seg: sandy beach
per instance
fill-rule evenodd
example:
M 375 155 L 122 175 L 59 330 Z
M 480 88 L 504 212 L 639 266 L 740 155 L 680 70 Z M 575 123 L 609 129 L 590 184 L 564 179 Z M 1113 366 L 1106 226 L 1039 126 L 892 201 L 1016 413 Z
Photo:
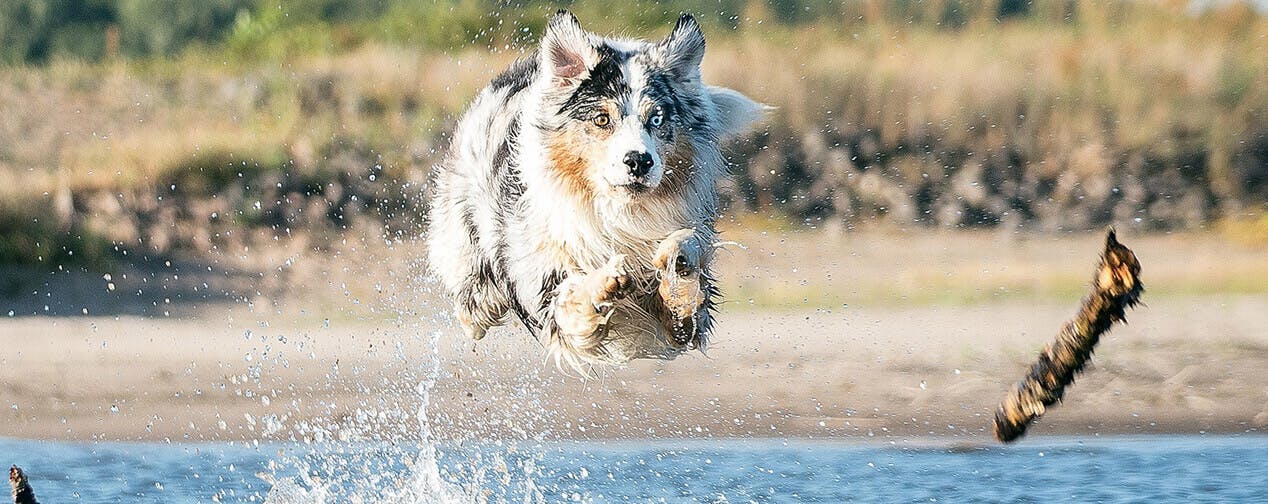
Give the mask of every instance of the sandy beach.
M 596 368 L 588 379 L 559 370 L 527 332 L 517 326 L 497 329 L 481 342 L 466 341 L 448 320 L 448 306 L 431 292 L 414 245 L 374 248 L 358 242 L 320 255 L 278 249 L 251 251 L 257 273 L 231 266 L 230 254 L 206 263 L 173 263 L 101 273 L 5 274 L 0 302 L 0 437 L 135 440 L 309 439 L 416 439 L 424 434 L 451 439 L 749 436 L 831 437 L 950 436 L 987 441 L 994 407 L 1077 306 L 1100 248 L 1100 234 L 1011 236 L 999 233 L 747 232 L 731 229 L 723 236 L 744 243 L 719 259 L 721 284 L 727 296 L 707 355 L 694 353 L 671 362 L 641 361 L 619 368 Z M 1039 420 L 1029 435 L 1260 431 L 1268 420 L 1268 294 L 1261 283 L 1268 261 L 1262 246 L 1228 241 L 1214 234 L 1147 235 L 1120 233 L 1144 263 L 1145 305 L 1128 313 L 1129 325 L 1116 327 L 1097 349 L 1091 368 L 1067 391 L 1066 402 Z
M 177 440 L 344 438 L 409 439 L 421 435 L 418 412 L 427 391 L 431 434 L 447 438 L 577 438 L 710 436 L 815 437 L 954 436 L 986 441 L 993 406 L 1072 309 L 1071 303 L 1005 303 L 980 306 L 852 308 L 802 311 L 755 311 L 726 314 L 709 353 L 666 362 L 637 362 L 627 367 L 598 369 L 588 380 L 558 371 L 524 330 L 500 330 L 477 344 L 463 340 L 455 328 L 422 317 L 374 323 L 350 321 L 279 327 L 241 318 L 185 320 L 134 318 L 16 318 L 0 320 L 0 398 L 6 406 L 0 436 L 70 439 Z M 1065 434 L 1241 432 L 1262 430 L 1268 421 L 1268 332 L 1262 330 L 1268 311 L 1268 296 L 1243 295 L 1164 298 L 1136 312 L 1100 346 L 1091 369 L 1070 389 L 1066 402 L 1034 426 L 1031 436 Z

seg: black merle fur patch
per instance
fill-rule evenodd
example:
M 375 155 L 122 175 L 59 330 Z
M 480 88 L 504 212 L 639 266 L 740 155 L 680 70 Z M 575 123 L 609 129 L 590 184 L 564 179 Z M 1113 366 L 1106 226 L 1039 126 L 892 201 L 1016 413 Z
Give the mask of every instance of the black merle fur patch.
M 659 72 L 651 72 L 648 75 L 644 93 L 653 101 L 662 107 L 665 113 L 671 117 L 677 114 L 681 107 L 678 96 L 670 82 L 669 77 L 663 73 Z
M 499 145 L 493 156 L 495 184 L 499 191 L 499 200 L 508 203 L 515 203 L 523 193 L 524 189 L 520 174 L 519 169 L 511 155 L 513 149 L 518 149 L 520 126 L 519 117 L 511 121 L 507 128 L 506 137 Z
M 618 99 L 630 93 L 630 87 L 621 70 L 621 65 L 629 58 L 629 54 L 617 50 L 605 44 L 597 49 L 600 58 L 586 78 L 582 80 L 572 94 L 561 106 L 560 112 L 578 120 L 588 120 L 600 103 L 606 100 Z
M 552 271 L 542 278 L 538 296 L 539 305 L 536 309 L 536 315 L 528 314 L 516 299 L 517 309 L 517 314 L 535 337 L 540 330 L 547 329 L 548 333 L 553 331 L 553 318 L 550 314 L 552 304 L 559 286 L 565 278 L 564 272 Z M 524 310 L 524 314 L 520 314 L 519 310 Z
M 538 62 L 536 57 L 525 57 L 517 60 L 506 70 L 493 79 L 490 85 L 496 91 L 504 89 L 509 89 L 508 94 L 512 95 L 517 93 L 528 87 L 536 77 L 538 70 Z
M 670 124 L 677 123 L 680 127 L 687 128 L 693 127 L 693 123 L 685 123 L 683 119 L 692 117 L 682 114 L 684 108 L 682 100 L 672 84 L 668 76 L 660 72 L 650 72 L 647 78 L 647 82 L 644 88 L 644 94 L 661 108 L 666 119 Z M 663 127 L 656 132 L 665 142 L 673 142 L 673 128 Z
M 511 305 L 511 310 L 521 322 L 529 331 L 534 338 L 537 338 L 542 326 L 540 322 L 527 311 L 516 295 L 511 295 L 509 298 Z
M 474 215 L 474 209 L 468 205 L 464 205 L 462 209 L 461 217 L 464 227 L 471 237 L 473 242 L 475 241 L 478 236 Z
M 565 273 L 558 271 L 551 271 L 542 281 L 539 294 L 540 303 L 539 310 L 546 310 L 552 301 L 558 287 L 563 281 L 565 277 Z
M 708 118 L 704 113 L 704 106 L 698 94 L 681 92 L 671 75 L 664 71 L 654 71 L 649 73 L 645 94 L 666 109 L 673 121 L 682 129 L 696 131 L 703 131 L 709 128 Z

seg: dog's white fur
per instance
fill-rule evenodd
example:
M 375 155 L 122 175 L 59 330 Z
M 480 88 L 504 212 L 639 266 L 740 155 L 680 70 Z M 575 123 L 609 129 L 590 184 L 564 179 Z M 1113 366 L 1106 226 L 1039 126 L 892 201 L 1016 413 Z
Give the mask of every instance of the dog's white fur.
M 699 67 L 706 42 L 692 17 L 683 15 L 668 37 L 658 42 L 604 38 L 585 32 L 572 14 L 563 11 L 551 18 L 537 53 L 516 63 L 481 91 L 457 126 L 448 158 L 437 170 L 429 217 L 429 265 L 456 304 L 457 316 L 468 336 L 478 339 L 513 314 L 539 338 L 545 337 L 554 356 L 575 366 L 590 362 L 622 363 L 635 358 L 669 358 L 707 343 L 715 291 L 709 274 L 718 208 L 716 184 L 726 173 L 718 142 L 745 129 L 759 116 L 763 107 L 733 90 L 701 84 Z

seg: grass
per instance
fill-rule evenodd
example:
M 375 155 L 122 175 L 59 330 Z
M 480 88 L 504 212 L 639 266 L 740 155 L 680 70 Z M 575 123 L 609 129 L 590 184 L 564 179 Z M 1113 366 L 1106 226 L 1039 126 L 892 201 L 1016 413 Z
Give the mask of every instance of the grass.
M 1256 216 L 1252 215 L 1240 218 L 1230 218 L 1221 221 L 1217 224 L 1217 228 L 1223 236 L 1234 242 L 1249 246 L 1256 246 L 1261 247 L 1268 246 L 1268 213 Z
M 721 254 L 719 262 L 727 309 L 817 309 L 834 310 L 856 306 L 959 306 L 1008 302 L 1072 304 L 1086 293 L 1103 238 L 1099 232 L 1035 235 L 980 231 L 934 232 L 879 229 L 844 231 L 787 228 L 765 232 L 748 224 L 748 219 L 737 219 L 723 227 L 723 238 L 744 244 L 746 248 Z M 1261 245 L 1245 245 L 1216 232 L 1203 231 L 1171 234 L 1141 233 L 1120 229 L 1120 239 L 1137 253 L 1143 267 L 1141 277 L 1146 288 L 1145 299 L 1194 296 L 1268 295 L 1268 286 L 1258 279 L 1268 277 L 1268 260 Z
M 961 176 L 979 165 L 988 173 L 967 180 L 993 189 L 1011 183 L 1030 187 L 1000 191 L 1005 204 L 1044 220 L 1061 220 L 1048 212 L 1095 213 L 1079 202 L 1114 200 L 1113 188 L 1129 189 L 1133 178 L 1144 180 L 1139 202 L 1125 202 L 1122 210 L 1164 223 L 1175 219 L 1149 210 L 1151 203 L 1178 198 L 1165 183 L 1149 183 L 1158 172 L 1177 179 L 1210 177 L 1210 187 L 1193 186 L 1213 199 L 1245 198 L 1262 205 L 1264 186 L 1242 173 L 1262 164 L 1256 145 L 1263 142 L 1266 63 L 1242 57 L 1264 51 L 1264 20 L 1255 16 L 1238 21 L 1166 15 L 1151 11 L 1111 25 L 1011 23 L 964 31 L 924 30 L 882 23 L 833 30 L 825 26 L 810 28 L 777 44 L 740 43 L 716 62 L 745 58 L 764 62 L 772 70 L 755 74 L 732 66 L 722 75 L 780 107 L 766 148 L 776 152 L 749 167 L 752 203 L 785 204 L 794 214 L 857 214 L 858 220 L 880 214 L 897 221 L 930 220 L 922 212 L 942 205 L 983 207 L 971 190 L 949 190 L 935 181 Z M 869 166 L 876 167 L 904 194 L 932 186 L 931 204 L 898 200 L 848 179 L 866 177 Z M 822 132 L 817 142 L 806 141 L 807 134 Z M 941 191 L 952 193 L 946 202 L 938 202 Z M 789 48 L 804 57 L 787 59 Z M 1181 224 L 1189 227 L 1204 220 L 1199 218 Z M 829 171 L 839 173 L 835 181 L 825 175 Z M 789 185 L 789 178 L 809 180 Z
M 1198 14 L 1165 4 L 1081 4 L 1074 14 L 1042 2 L 1030 16 L 998 21 L 984 3 L 947 1 L 908 6 L 872 2 L 848 3 L 802 18 L 748 1 L 734 18 L 707 20 L 711 44 L 704 68 L 707 80 L 736 88 L 777 108 L 762 129 L 733 146 L 736 176 L 722 189 L 732 211 L 771 214 L 765 230 L 798 223 L 849 229 L 880 221 L 899 228 L 1013 227 L 1051 231 L 1098 229 L 1106 223 L 1139 224 L 1145 229 L 1194 229 L 1220 221 L 1224 232 L 1257 241 L 1268 198 L 1268 59 L 1268 18 L 1234 4 Z M 206 254 L 216 240 L 164 239 L 114 223 L 129 219 L 216 237 L 221 231 L 189 207 L 241 216 L 232 223 L 261 228 L 266 236 L 297 233 L 318 220 L 293 218 L 298 208 L 335 193 L 333 184 L 374 200 L 368 220 L 403 220 L 388 227 L 403 235 L 417 234 L 417 211 L 430 167 L 441 159 L 450 127 L 477 89 L 529 45 L 540 24 L 515 25 L 519 10 L 502 20 L 529 31 L 498 32 L 477 44 L 440 52 L 370 20 L 350 25 L 303 24 L 270 38 L 249 19 L 220 45 L 198 46 L 172 58 L 116 59 L 93 63 L 57 59 L 45 66 L 8 68 L 0 78 L 0 175 L 23 182 L 0 186 L 6 243 L 41 243 L 8 247 L 4 261 L 51 262 L 47 246 L 111 250 L 160 241 L 191 254 Z M 633 26 L 615 26 L 596 3 L 581 2 L 573 9 L 595 28 L 654 36 L 667 30 L 670 15 L 644 6 L 630 7 Z M 918 276 L 933 298 L 971 300 L 1046 291 L 1047 287 L 1005 281 L 986 291 L 956 289 L 954 280 Z M 163 204 L 133 204 L 116 213 L 106 208 L 108 196 L 123 201 L 184 197 L 171 211 Z M 258 187 L 280 176 L 304 180 L 294 194 Z M 250 218 L 256 202 L 280 219 Z M 902 298 L 901 290 L 880 288 L 869 296 Z M 466 20 L 474 3 L 464 2 L 451 14 Z M 36 218 L 59 214 L 57 226 Z M 1070 279 L 1054 278 L 1043 282 L 1071 286 Z M 231 180 L 249 181 L 258 186 L 238 188 Z

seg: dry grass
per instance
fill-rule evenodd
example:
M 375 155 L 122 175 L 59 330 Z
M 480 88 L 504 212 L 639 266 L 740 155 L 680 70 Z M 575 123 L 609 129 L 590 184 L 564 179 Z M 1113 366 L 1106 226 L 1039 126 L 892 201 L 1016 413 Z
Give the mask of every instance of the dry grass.
M 768 15 L 750 4 L 735 33 L 712 33 L 705 77 L 777 106 L 765 129 L 735 146 L 738 173 L 723 189 L 734 209 L 772 210 L 783 219 L 849 227 L 879 220 L 898 226 L 997 226 L 1056 231 L 1140 223 L 1150 229 L 1193 228 L 1230 216 L 1229 222 L 1253 221 L 1265 214 L 1268 188 L 1268 59 L 1268 19 L 1235 6 L 1197 16 L 1169 6 L 1083 5 L 1070 23 L 1049 8 L 1030 18 L 998 23 L 977 2 L 963 2 L 964 20 L 954 28 L 929 24 L 950 2 L 899 15 L 875 3 L 845 4 L 840 18 L 828 16 L 797 26 L 757 22 Z M 136 247 L 146 231 L 113 232 L 118 217 L 90 204 L 107 196 L 136 200 L 157 199 L 181 184 L 206 190 L 174 205 L 240 216 L 235 225 L 265 225 L 251 206 L 258 200 L 275 215 L 272 232 L 299 233 L 311 220 L 290 220 L 291 210 L 268 208 L 288 192 L 260 194 L 207 179 L 243 172 L 264 173 L 257 182 L 299 177 L 309 188 L 377 176 L 377 186 L 364 194 L 416 193 L 445 146 L 447 131 L 474 91 L 519 53 L 470 49 L 452 54 L 398 47 L 370 39 L 343 52 L 289 53 L 281 60 L 231 59 L 232 50 L 192 52 L 175 60 L 115 61 L 93 64 L 58 61 L 45 67 L 9 69 L 0 78 L 0 175 L 22 182 L 0 187 L 0 255 L 7 260 L 48 262 L 48 251 L 90 241 L 108 249 Z M 135 217 L 209 236 L 206 219 L 148 203 L 124 208 Z M 156 241 L 204 254 L 214 242 L 160 237 Z M 386 198 L 385 202 L 422 208 L 424 201 Z M 9 246 L 24 234 L 42 247 Z M 910 280 L 937 285 L 935 277 Z
M 880 229 L 850 231 L 781 227 L 738 219 L 724 225 L 722 237 L 746 246 L 721 255 L 722 274 L 720 282 L 727 300 L 723 310 L 751 308 L 782 309 L 805 308 L 829 310 L 863 306 L 971 305 L 1006 301 L 1057 302 L 1080 298 L 1092 276 L 1086 258 L 1100 249 L 1102 235 L 1097 232 L 1045 235 L 984 231 L 964 232 Z M 1258 279 L 1268 278 L 1268 262 L 1262 244 L 1243 244 L 1217 233 L 1144 234 L 1120 228 L 1120 239 L 1137 252 L 1145 268 L 1142 275 L 1151 299 L 1191 296 L 1224 296 L 1268 293 L 1268 286 Z
M 286 68 L 220 69 L 212 61 L 187 60 L 171 66 L 116 62 L 97 65 L 63 62 L 44 68 L 17 69 L 0 82 L 0 103 L 11 112 L 0 124 L 0 133 L 14 141 L 5 143 L 0 169 L 24 178 L 23 188 L 4 188 L 27 194 L 50 192 L 67 185 L 70 189 L 125 188 L 157 182 L 202 153 L 228 152 L 248 161 L 280 152 L 302 169 L 304 153 L 338 135 L 370 137 L 407 151 L 421 146 L 411 142 L 435 140 L 451 116 L 461 109 L 474 89 L 493 74 L 492 68 L 509 58 L 484 58 L 478 64 L 464 63 L 464 57 L 381 47 L 347 55 L 315 57 Z
M 714 76 L 777 106 L 771 131 L 744 153 L 755 158 L 741 178 L 739 196 L 751 205 L 781 205 L 791 216 L 843 216 L 855 222 L 879 215 L 899 224 L 917 222 L 951 225 L 1037 220 L 1043 228 L 1087 228 L 1140 217 L 1158 227 L 1193 227 L 1229 211 L 1263 212 L 1268 193 L 1268 125 L 1262 112 L 1268 102 L 1268 60 L 1248 56 L 1268 52 L 1268 21 L 1251 15 L 1233 20 L 1140 14 L 1129 22 L 1103 27 L 1015 23 L 956 31 L 918 30 L 888 25 L 818 26 L 772 43 L 747 39 L 714 51 L 709 69 Z M 731 62 L 761 61 L 762 73 Z

